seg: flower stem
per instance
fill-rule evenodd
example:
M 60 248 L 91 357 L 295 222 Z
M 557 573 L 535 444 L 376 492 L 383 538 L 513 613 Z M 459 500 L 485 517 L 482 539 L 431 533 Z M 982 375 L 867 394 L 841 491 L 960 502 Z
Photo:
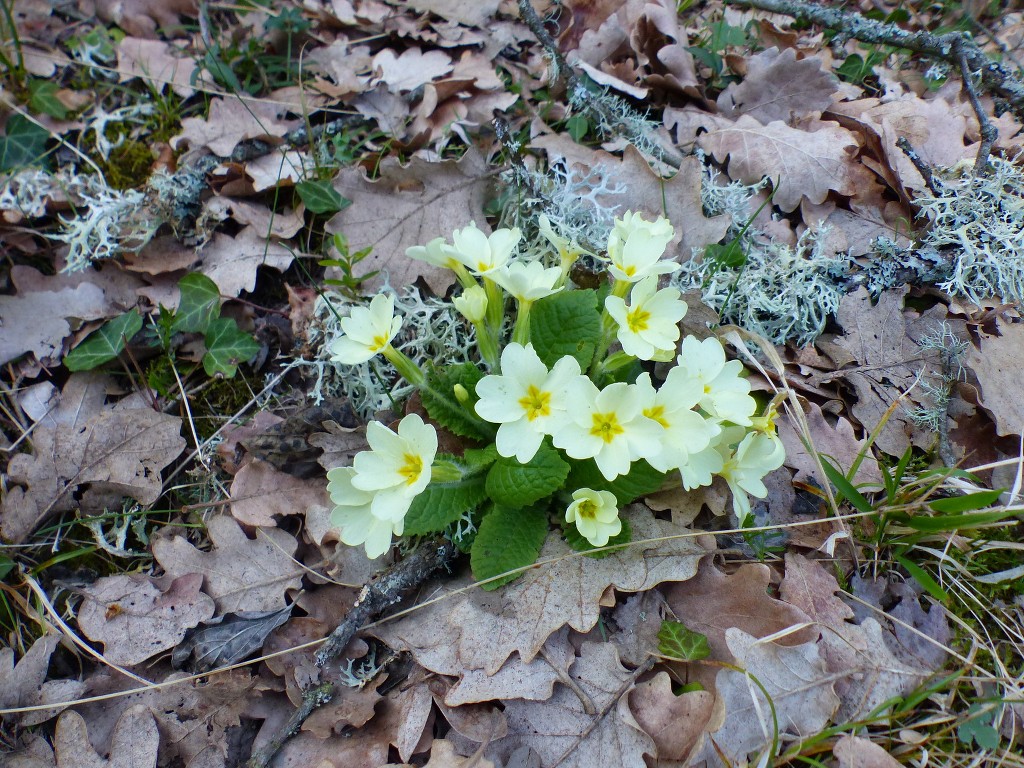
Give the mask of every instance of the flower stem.
M 389 344 L 381 351 L 385 358 L 392 364 L 402 377 L 406 379 L 409 383 L 417 387 L 422 387 L 426 380 L 425 374 L 416 363 L 404 354 Z
M 474 323 L 477 343 L 481 356 L 493 373 L 500 373 L 500 358 L 496 334 L 489 328 L 485 322 Z
M 520 344 L 525 347 L 530 341 L 530 313 L 533 301 L 520 301 L 518 307 L 516 322 L 513 332 L 512 341 Z

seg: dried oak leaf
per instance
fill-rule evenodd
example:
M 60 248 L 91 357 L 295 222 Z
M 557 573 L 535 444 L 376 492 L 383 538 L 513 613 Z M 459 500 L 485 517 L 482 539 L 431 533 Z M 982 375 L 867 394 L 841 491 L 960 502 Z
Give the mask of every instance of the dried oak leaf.
M 333 507 L 324 480 L 304 480 L 276 469 L 268 463 L 257 459 L 250 462 L 240 469 L 233 480 L 230 488 L 232 516 L 247 526 L 275 527 L 277 516 L 319 514 Z
M 167 42 L 126 36 L 117 46 L 117 72 L 122 83 L 135 78 L 141 79 L 158 92 L 162 92 L 165 85 L 169 85 L 176 94 L 187 99 L 194 93 L 192 78 L 197 66 L 194 58 L 175 55 L 171 46 Z
M 586 641 L 568 674 L 578 690 L 559 685 L 550 699 L 542 702 L 515 700 L 504 702 L 509 734 L 487 746 L 485 756 L 504 764 L 517 749 L 527 747 L 539 755 L 541 766 L 559 765 L 568 768 L 591 768 L 598 765 L 619 766 L 644 766 L 643 755 L 655 756 L 654 740 L 638 725 L 631 712 L 625 694 L 634 675 L 621 665 L 614 644 Z
M 421 13 L 432 13 L 444 19 L 471 27 L 484 27 L 488 22 L 493 20 L 500 5 L 500 0 L 479 0 L 470 4 L 462 0 L 407 0 L 403 3 Z
M 728 160 L 728 170 L 730 177 L 748 184 L 756 183 L 766 176 L 779 183 L 773 203 L 786 213 L 795 210 L 804 198 L 814 203 L 822 203 L 831 191 L 850 197 L 857 191 L 858 181 L 866 172 L 853 162 L 852 155 L 859 146 L 854 134 L 834 122 L 812 121 L 808 126 L 816 130 L 795 129 L 778 120 L 764 126 L 750 115 L 742 115 L 732 126 L 717 129 L 698 138 L 698 144 L 723 164 Z
M 699 742 L 711 717 L 715 698 L 711 692 L 704 690 L 689 691 L 679 695 L 673 692 L 671 679 L 667 672 L 660 671 L 652 678 L 635 686 L 628 694 L 629 704 L 635 718 L 642 729 L 652 737 L 656 746 L 658 758 L 662 760 L 684 761 Z
M 822 64 L 818 57 L 796 60 L 796 50 L 788 48 L 781 52 L 775 46 L 748 58 L 747 73 L 741 84 L 730 85 L 718 98 L 718 107 L 726 117 L 733 118 L 746 114 L 765 125 L 774 121 L 789 123 L 796 117 L 802 117 L 828 108 L 837 89 L 837 80 Z
M 998 435 L 1017 435 L 1024 431 L 1024 402 L 1019 393 L 1020 369 L 1018 354 L 1024 347 L 1024 323 L 1006 323 L 996 321 L 997 336 L 981 333 L 976 346 L 972 345 L 968 348 L 965 363 L 974 373 L 977 378 L 980 392 L 980 404 L 995 420 Z
M 729 651 L 743 671 L 723 669 L 718 672 L 715 684 L 717 696 L 712 720 L 722 723 L 707 739 L 694 761 L 706 760 L 708 766 L 734 765 L 744 764 L 750 752 L 762 750 L 773 742 L 774 731 L 769 703 L 761 689 L 747 675 L 754 677 L 766 689 L 778 721 L 778 736 L 784 741 L 820 732 L 840 706 L 840 699 L 832 689 L 832 679 L 815 641 L 789 647 L 761 641 L 737 628 L 731 628 L 725 633 Z
M 56 705 L 53 709 L 26 713 L 20 719 L 20 724 L 25 726 L 43 723 L 65 708 L 59 703 L 77 698 L 84 688 L 84 684 L 74 680 L 46 680 L 50 658 L 60 639 L 60 635 L 48 634 L 36 640 L 22 658 L 15 665 L 13 648 L 0 648 L 0 709 L 34 706 L 52 703 Z
M 411 45 L 398 55 L 390 48 L 384 48 L 373 57 L 372 66 L 378 74 L 371 82 L 372 87 L 383 81 L 393 92 L 409 92 L 421 87 L 425 84 L 441 78 L 451 72 L 454 66 L 450 56 L 441 50 L 431 50 L 424 53 L 422 49 Z
M 236 297 L 243 291 L 251 292 L 255 289 L 258 267 L 268 267 L 281 271 L 288 268 L 294 259 L 295 253 L 281 244 L 268 240 L 253 226 L 246 226 L 233 237 L 220 233 L 215 234 L 213 240 L 200 251 L 194 268 L 200 271 L 216 283 L 222 295 Z
M 334 189 L 354 203 L 330 219 L 326 228 L 331 233 L 344 232 L 353 253 L 369 246 L 374 250 L 358 265 L 362 274 L 386 269 L 392 286 L 410 285 L 421 275 L 435 293 L 442 296 L 455 279 L 453 271 L 406 258 L 407 247 L 424 244 L 437 237 L 451 238 L 452 232 L 475 221 L 478 227 L 486 228 L 484 204 L 491 177 L 486 161 L 477 151 L 471 151 L 458 161 L 428 162 L 416 156 L 406 167 L 390 157 L 382 163 L 378 179 L 370 181 L 360 167 L 347 167 L 334 179 Z M 384 275 L 378 275 L 364 282 L 364 287 L 373 290 L 382 284 Z
M 858 456 L 865 448 L 866 438 L 859 440 L 855 438 L 853 425 L 846 418 L 838 417 L 834 426 L 827 421 L 819 404 L 809 402 L 804 409 L 813 447 L 818 454 L 829 457 L 838 466 L 845 469 L 851 467 Z M 778 424 L 778 434 L 786 449 L 786 465 L 797 470 L 794 480 L 805 482 L 813 479 L 822 488 L 828 481 L 827 477 L 821 477 L 813 457 L 804 444 L 799 430 L 792 419 L 783 419 Z M 872 453 L 868 450 L 853 481 L 858 484 L 865 483 L 880 484 L 882 479 L 878 464 Z
M 602 150 L 593 150 L 580 146 L 563 133 L 536 138 L 531 145 L 545 150 L 551 162 L 561 160 L 568 166 L 578 165 L 587 171 L 600 170 L 613 184 L 617 182 L 625 191 L 622 195 L 610 196 L 605 201 L 610 208 L 617 206 L 620 213 L 626 211 L 642 212 L 649 217 L 665 215 L 675 227 L 675 236 L 668 249 L 667 257 L 682 261 L 690 260 L 693 248 L 703 249 L 708 244 L 719 242 L 725 235 L 731 223 L 730 215 L 705 217 L 701 201 L 702 167 L 697 157 L 685 157 L 676 175 L 666 179 L 656 173 L 636 148 L 628 145 L 621 159 Z
M 8 467 L 8 491 L 0 507 L 0 537 L 18 543 L 51 514 L 79 507 L 84 513 L 97 512 L 129 495 L 145 505 L 156 501 L 162 489 L 160 471 L 177 457 L 186 445 L 180 434 L 181 418 L 153 411 L 137 399 L 128 399 L 112 407 L 104 405 L 106 379 L 90 373 L 72 375 L 64 386 L 58 406 L 38 422 L 32 437 L 33 453 L 13 456 Z
M 181 30 L 179 15 L 194 17 L 197 13 L 197 0 L 85 0 L 82 4 L 86 12 L 98 15 L 102 20 L 116 24 L 130 35 L 142 38 L 153 38 L 157 36 L 158 31 Z
M 55 737 L 55 753 L 58 768 L 156 768 L 160 737 L 154 716 L 145 706 L 137 705 L 124 712 L 114 728 L 109 757 L 104 758 L 97 754 L 90 742 L 86 722 L 81 715 L 74 711 L 67 711 L 58 718 Z
M 80 591 L 85 596 L 78 612 L 78 625 L 89 639 L 103 643 L 105 658 L 116 665 L 132 666 L 174 647 L 183 640 L 187 630 L 212 617 L 214 610 L 214 600 L 201 592 L 203 577 L 196 573 L 181 576 L 173 581 L 167 590 L 162 592 L 151 579 L 141 574 L 124 574 L 102 578 Z
M 423 768 L 495 768 L 495 763 L 483 757 L 472 755 L 467 757 L 459 755 L 453 743 L 445 739 L 436 739 L 431 744 L 429 761 L 423 765 Z M 388 763 L 384 768 L 416 768 L 410 763 Z
M 495 675 L 514 652 L 525 662 L 532 661 L 553 633 L 567 625 L 580 632 L 590 631 L 599 619 L 600 600 L 610 587 L 627 592 L 643 592 L 664 581 L 684 581 L 696 574 L 698 562 L 713 546 L 704 537 L 655 539 L 679 534 L 679 529 L 666 521 L 655 520 L 643 505 L 633 505 L 624 512 L 636 541 L 651 541 L 598 560 L 575 555 L 558 535 L 551 535 L 542 549 L 537 565 L 518 580 L 492 593 L 471 588 L 448 599 L 438 601 L 408 617 L 375 629 L 374 633 L 392 647 L 410 650 L 423 667 L 442 674 L 462 676 L 469 670 L 481 670 L 488 675 Z M 445 582 L 442 589 L 453 592 L 473 583 L 468 577 Z
M 833 747 L 833 755 L 838 761 L 838 768 L 899 768 L 902 764 L 890 755 L 884 748 L 867 738 L 845 734 L 838 738 Z
M 209 519 L 207 532 L 214 546 L 210 552 L 200 551 L 181 536 L 154 541 L 152 548 L 154 556 L 172 579 L 190 573 L 202 573 L 204 591 L 215 600 L 218 613 L 249 611 L 268 611 L 284 607 L 286 590 L 300 588 L 302 569 L 292 557 L 298 546 L 293 536 L 277 529 L 257 529 L 256 539 L 249 539 L 236 521 L 225 514 Z
M 93 320 L 110 316 L 111 312 L 102 289 L 94 283 L 84 282 L 73 288 L 67 287 L 0 296 L 0 329 L 0 365 L 32 352 L 39 361 L 60 357 L 63 340 L 72 333 L 71 321 L 78 325 L 81 320 Z
M 789 552 L 786 557 L 786 572 L 781 587 L 781 595 L 788 602 L 803 609 L 821 630 L 821 638 L 818 643 L 822 659 L 835 681 L 835 688 L 842 701 L 836 722 L 846 722 L 864 715 L 886 700 L 899 695 L 919 684 L 932 670 L 908 663 L 898 658 L 890 649 L 890 644 L 896 644 L 896 637 L 882 628 L 874 618 L 868 618 L 858 624 L 853 623 L 854 613 L 838 596 L 839 586 L 835 578 L 817 562 Z
M 186 118 L 182 120 L 182 133 L 171 139 L 172 148 L 178 149 L 186 142 L 192 151 L 204 148 L 221 157 L 228 157 L 239 142 L 250 139 L 262 139 L 272 141 L 298 126 L 298 121 L 279 119 L 288 108 L 281 104 L 234 96 L 226 98 L 217 97 L 211 100 L 208 118 Z

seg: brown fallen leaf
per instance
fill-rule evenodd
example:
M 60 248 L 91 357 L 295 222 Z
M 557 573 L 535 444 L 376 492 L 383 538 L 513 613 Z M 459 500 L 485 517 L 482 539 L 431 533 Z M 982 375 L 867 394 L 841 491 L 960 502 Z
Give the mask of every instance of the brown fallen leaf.
M 650 679 L 635 686 L 628 694 L 629 705 L 634 716 L 641 728 L 653 738 L 659 760 L 686 761 L 690 753 L 700 740 L 711 716 L 715 697 L 711 692 L 703 690 L 691 691 L 677 695 L 672 691 L 672 679 L 663 670 Z
M 640 727 L 630 711 L 626 696 L 633 674 L 621 665 L 614 644 L 587 641 L 568 673 L 576 687 L 558 686 L 550 700 L 542 702 L 515 700 L 505 702 L 505 714 L 508 720 L 508 735 L 485 748 L 485 755 L 505 765 L 514 751 L 521 747 L 527 747 L 539 755 L 541 766 L 559 765 L 568 768 L 591 768 L 595 766 L 643 766 L 643 755 L 656 756 L 654 742 Z
M 866 738 L 848 734 L 844 734 L 837 739 L 833 747 L 833 755 L 838 761 L 838 768 L 899 768 L 902 764 L 894 758 L 879 745 Z
M 200 591 L 203 581 L 201 574 L 187 574 L 175 579 L 166 591 L 161 591 L 151 579 L 141 574 L 121 574 L 100 579 L 88 587 L 81 589 L 84 599 L 78 611 L 78 625 L 89 639 L 103 643 L 105 658 L 114 664 L 132 666 L 172 648 L 182 641 L 187 631 L 213 616 L 214 600 Z
M 162 487 L 160 472 L 181 453 L 185 446 L 180 418 L 157 412 L 147 407 L 138 399 L 127 400 L 116 406 L 104 406 L 107 378 L 93 373 L 72 374 L 65 385 L 58 405 L 40 421 L 32 435 L 33 453 L 13 456 L 8 467 L 8 491 L 0 507 L 0 536 L 12 542 L 21 541 L 51 514 L 78 507 L 85 514 L 99 512 L 128 495 L 145 504 L 151 504 L 159 497 Z
M 55 737 L 55 754 L 58 768 L 156 768 L 158 754 L 160 746 L 160 736 L 154 716 L 143 705 L 136 705 L 124 713 L 115 726 L 110 749 L 109 758 L 105 759 L 95 752 L 90 742 L 86 722 L 81 715 L 74 711 L 67 711 L 58 719 Z
M 852 467 L 855 460 L 864 450 L 866 439 L 856 440 L 852 423 L 841 417 L 837 418 L 834 426 L 827 421 L 819 405 L 810 401 L 805 408 L 805 414 L 814 450 L 820 455 L 829 457 L 835 465 L 845 471 Z M 797 470 L 794 480 L 805 482 L 812 480 L 823 488 L 829 479 L 821 476 L 813 457 L 803 443 L 800 433 L 792 419 L 783 419 L 778 422 L 778 434 L 786 449 L 786 465 Z M 869 449 L 854 478 L 855 484 L 881 484 L 882 478 L 877 462 Z
M 238 471 L 230 486 L 232 516 L 247 526 L 276 527 L 276 518 L 297 515 L 304 516 L 311 511 L 316 514 L 318 509 L 332 509 L 333 505 L 326 489 L 326 482 L 323 478 L 308 480 L 301 479 L 276 469 L 268 463 L 257 459 L 248 463 Z
M 409 6 L 422 13 L 432 13 L 444 19 L 471 27 L 485 27 L 488 22 L 493 20 L 500 5 L 500 0 L 481 0 L 471 3 L 467 3 L 462 0 L 406 0 Z
M 370 86 L 375 86 L 382 81 L 395 93 L 412 91 L 434 80 L 440 79 L 452 71 L 454 65 L 449 55 L 442 51 L 432 50 L 425 52 L 414 45 L 402 51 L 401 55 L 396 55 L 392 48 L 384 48 L 373 57 L 372 66 L 377 74 L 370 82 Z
M 60 357 L 64 340 L 72 333 L 71 322 L 77 325 L 82 321 L 108 317 L 113 314 L 104 298 L 104 293 L 100 286 L 90 282 L 83 282 L 74 288 L 70 287 L 0 296 L 0 325 L 3 329 L 0 339 L 0 364 L 6 363 L 28 353 L 33 353 L 38 361 L 55 360 Z
M 234 96 L 225 98 L 219 97 L 211 99 L 208 118 L 191 117 L 182 119 L 182 132 L 171 139 L 171 148 L 180 149 L 184 143 L 193 151 L 205 148 L 221 157 L 228 157 L 240 141 L 251 139 L 263 139 L 271 141 L 299 125 L 297 121 L 279 119 L 288 107 L 277 103 Z
M 654 519 L 643 505 L 634 505 L 624 510 L 635 540 L 651 542 L 595 560 L 574 554 L 559 536 L 549 536 L 538 559 L 539 565 L 525 573 L 520 579 L 494 592 L 471 589 L 446 600 L 441 600 L 405 618 L 376 628 L 373 632 L 392 647 L 410 650 L 420 665 L 443 674 L 462 675 L 468 670 L 481 670 L 493 676 L 514 652 L 529 663 L 555 631 L 566 625 L 582 633 L 591 630 L 599 618 L 600 601 L 610 586 L 625 592 L 642 592 L 664 581 L 685 581 L 695 575 L 698 563 L 712 546 L 704 537 L 656 539 L 679 534 L 679 529 L 667 522 Z M 473 583 L 465 577 L 443 582 L 444 591 L 456 591 Z
M 89 12 L 98 15 L 102 20 L 116 24 L 131 35 L 142 38 L 155 38 L 158 31 L 171 32 L 183 30 L 179 15 L 195 17 L 197 10 L 197 0 L 83 0 L 82 5 L 86 7 L 93 6 Z
M 837 81 L 834 75 L 822 65 L 821 59 L 816 57 L 797 60 L 795 49 L 788 48 L 780 52 L 778 48 L 771 47 L 748 58 L 746 75 L 741 83 L 728 86 L 718 97 L 718 107 L 726 117 L 736 118 L 745 113 L 764 125 L 777 120 L 790 124 L 795 117 L 803 117 L 828 108 L 837 89 Z
M 347 237 L 352 252 L 372 246 L 372 253 L 358 265 L 362 274 L 386 269 L 392 286 L 410 285 L 421 275 L 435 293 L 442 295 L 455 281 L 454 272 L 407 258 L 404 253 L 408 247 L 425 244 L 436 237 L 451 238 L 454 230 L 462 228 L 472 221 L 482 228 L 487 228 L 483 206 L 491 180 L 491 173 L 484 158 L 477 151 L 470 151 L 459 161 L 427 162 L 416 156 L 406 167 L 389 157 L 380 165 L 379 177 L 370 182 L 358 165 L 344 169 L 334 181 L 335 190 L 354 203 L 330 219 L 325 229 L 331 233 L 341 232 Z M 373 291 L 383 283 L 383 275 L 379 275 L 363 283 L 364 290 Z
M 722 723 L 708 737 L 694 761 L 706 760 L 708 766 L 744 763 L 751 752 L 761 752 L 772 744 L 775 733 L 771 712 L 778 719 L 778 736 L 783 743 L 820 732 L 840 706 L 840 700 L 833 690 L 831 677 L 815 641 L 789 647 L 761 641 L 737 628 L 731 628 L 725 633 L 729 651 L 743 671 L 720 669 L 715 682 L 717 697 L 712 720 Z M 771 700 L 773 711 L 760 686 L 764 687 Z M 757 679 L 760 685 L 755 685 L 748 675 Z
M 209 519 L 206 530 L 214 546 L 210 552 L 201 552 L 181 536 L 154 541 L 152 547 L 154 556 L 172 579 L 190 573 L 202 573 L 204 591 L 215 600 L 218 613 L 273 610 L 284 607 L 286 590 L 300 588 L 302 570 L 292 557 L 298 544 L 293 536 L 277 529 L 257 529 L 256 539 L 248 538 L 235 520 L 224 514 Z
M 117 44 L 117 69 L 120 81 L 124 83 L 135 78 L 141 79 L 158 92 L 162 92 L 166 85 L 170 85 L 172 90 L 183 98 L 189 98 L 194 92 L 192 78 L 197 66 L 195 59 L 181 55 L 175 55 L 175 51 L 167 42 L 133 37 L 128 36 Z
M 270 241 L 253 226 L 246 226 L 233 237 L 217 232 L 212 241 L 199 251 L 198 258 L 194 268 L 206 275 L 216 283 L 222 295 L 230 297 L 238 296 L 242 291 L 251 292 L 255 289 L 257 272 L 260 267 L 268 267 L 281 271 L 287 269 L 294 259 L 296 253 L 279 243 Z
M 998 435 L 1018 435 L 1024 431 L 1024 402 L 1019 393 L 1020 371 L 1017 355 L 1024 346 L 1024 323 L 1009 323 L 996 320 L 995 328 L 999 335 L 981 333 L 977 342 L 968 347 L 965 363 L 974 373 L 977 378 L 980 392 L 980 404 L 995 420 Z
M 60 703 L 73 700 L 81 694 L 85 687 L 84 683 L 76 680 L 47 680 L 47 672 L 52 654 L 62 636 L 55 634 L 48 634 L 36 640 L 20 660 L 15 665 L 13 648 L 0 648 L 0 709 L 54 704 L 54 709 L 24 713 L 18 722 L 25 726 L 39 724 L 53 717 L 66 707 Z
M 851 197 L 857 190 L 859 179 L 867 173 L 851 158 L 859 145 L 854 135 L 834 122 L 812 121 L 807 127 L 815 130 L 797 129 L 776 120 L 765 126 L 749 115 L 741 115 L 732 126 L 717 129 L 698 138 L 698 144 L 723 164 L 728 162 L 729 177 L 747 184 L 757 183 L 766 175 L 779 185 L 772 202 L 786 213 L 795 210 L 805 197 L 813 203 L 822 203 L 831 191 Z
M 435 739 L 431 745 L 430 759 L 427 763 L 423 764 L 423 768 L 494 768 L 495 764 L 490 760 L 476 755 L 464 756 L 459 755 L 451 742 L 445 739 Z M 408 763 L 388 763 L 384 768 L 416 768 Z

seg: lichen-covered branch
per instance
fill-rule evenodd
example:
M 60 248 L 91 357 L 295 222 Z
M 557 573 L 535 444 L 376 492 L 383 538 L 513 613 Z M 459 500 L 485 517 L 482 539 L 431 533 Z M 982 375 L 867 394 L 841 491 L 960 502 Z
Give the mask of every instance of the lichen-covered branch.
M 895 25 L 872 20 L 857 14 L 798 0 L 725 0 L 726 4 L 753 8 L 790 16 L 798 20 L 811 23 L 841 32 L 846 36 L 868 43 L 893 46 L 939 58 L 959 68 L 964 64 L 969 71 L 979 73 L 983 87 L 1006 100 L 1018 114 L 1024 117 L 1024 84 L 1015 73 L 1001 63 L 991 59 L 964 33 L 955 32 L 936 34 L 925 31 L 910 32 Z
M 356 603 L 328 638 L 316 656 L 316 665 L 325 666 L 340 654 L 359 630 L 367 623 L 401 600 L 403 596 L 422 585 L 438 568 L 450 566 L 460 553 L 455 544 L 445 538 L 424 543 L 414 552 L 391 567 L 376 579 L 364 586 Z M 265 768 L 290 737 L 297 733 L 303 723 L 315 710 L 331 701 L 335 691 L 333 683 L 325 682 L 305 691 L 302 703 L 273 738 L 250 758 L 247 768 Z

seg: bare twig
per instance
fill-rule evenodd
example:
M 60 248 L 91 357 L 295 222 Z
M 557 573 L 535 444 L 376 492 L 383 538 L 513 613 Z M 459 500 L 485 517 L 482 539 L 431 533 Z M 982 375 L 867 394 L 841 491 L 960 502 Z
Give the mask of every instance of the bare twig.
M 926 185 L 933 195 L 940 196 L 940 192 L 935 184 L 932 170 L 930 166 L 921 158 L 919 154 L 905 137 L 899 137 L 896 141 L 897 147 L 902 150 L 924 179 Z
M 451 565 L 459 554 L 458 548 L 449 540 L 437 539 L 423 544 L 414 552 L 390 568 L 378 578 L 364 586 L 357 601 L 345 618 L 331 634 L 316 655 L 316 664 L 323 667 L 340 654 L 359 630 L 368 622 L 401 600 L 403 595 L 422 585 L 427 578 L 439 568 Z M 303 702 L 277 734 L 249 760 L 248 768 L 265 768 L 290 737 L 295 734 L 311 713 L 332 700 L 335 689 L 332 683 L 326 682 L 304 691 Z
M 974 173 L 976 177 L 983 172 L 987 166 L 992 146 L 999 136 L 998 130 L 988 117 L 981 103 L 975 86 L 974 77 L 964 49 L 964 38 L 961 38 L 955 49 L 956 58 L 962 75 L 964 89 L 967 94 L 979 122 L 980 135 L 982 139 L 975 162 Z

